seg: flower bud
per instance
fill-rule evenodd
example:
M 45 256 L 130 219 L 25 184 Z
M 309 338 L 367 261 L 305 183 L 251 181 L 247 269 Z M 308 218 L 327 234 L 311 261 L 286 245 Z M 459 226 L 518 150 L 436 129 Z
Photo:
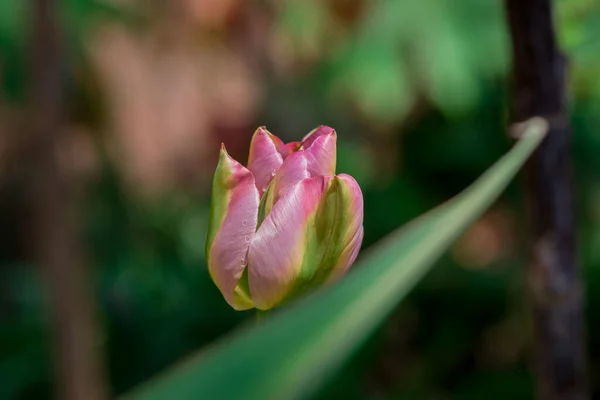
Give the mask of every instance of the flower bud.
M 223 146 L 214 178 L 209 229 L 207 240 L 207 259 L 210 275 L 230 305 L 239 310 L 255 307 L 266 310 L 293 299 L 312 289 L 342 276 L 356 259 L 363 237 L 363 200 L 361 191 L 356 181 L 347 174 L 335 175 L 336 149 L 336 132 L 329 127 L 321 126 L 313 131 L 300 142 L 284 143 L 264 128 L 259 128 L 253 136 L 247 169 L 228 156 Z

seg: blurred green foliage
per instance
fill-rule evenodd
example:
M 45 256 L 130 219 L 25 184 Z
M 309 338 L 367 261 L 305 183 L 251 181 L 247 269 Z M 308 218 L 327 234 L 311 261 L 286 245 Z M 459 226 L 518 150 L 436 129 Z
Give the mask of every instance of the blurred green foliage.
M 288 62 L 282 67 L 264 68 L 262 85 L 266 96 L 254 118 L 254 126 L 264 125 L 287 139 L 299 137 L 321 122 L 335 127 L 339 133 L 338 170 L 355 176 L 363 188 L 365 199 L 365 248 L 406 222 L 461 191 L 510 146 L 503 129 L 506 122 L 509 52 L 501 2 L 466 0 L 330 0 L 291 0 L 261 4 L 273 17 L 268 35 L 283 36 L 293 51 L 274 57 Z M 484 217 L 480 232 L 496 232 L 487 243 L 469 239 L 448 254 L 317 398 L 433 399 L 531 398 L 532 386 L 527 364 L 530 335 L 522 290 L 525 230 L 520 188 L 515 184 L 497 207 L 509 223 L 508 234 L 501 234 L 503 224 Z M 102 155 L 99 172 L 86 182 L 83 229 L 101 313 L 100 348 L 104 351 L 113 393 L 118 394 L 145 380 L 193 350 L 205 346 L 254 315 L 230 310 L 207 275 L 203 252 L 208 210 L 206 186 L 192 190 L 176 188 L 150 198 L 139 196 L 126 181 L 119 166 Z M 576 170 L 580 261 L 586 280 L 591 379 L 596 394 L 600 393 L 599 358 L 600 318 L 592 311 L 600 305 L 600 185 L 599 136 L 600 116 L 600 3 L 594 0 L 557 0 L 560 39 L 571 61 L 574 136 L 573 153 Z M 52 382 L 46 301 L 36 269 L 29 261 L 26 219 L 22 209 L 19 180 L 0 170 L 0 399 L 49 399 Z M 160 27 L 160 18 L 148 10 L 160 3 L 83 0 L 60 1 L 66 37 L 64 82 L 71 120 L 92 127 L 98 144 L 105 138 L 104 94 L 90 72 L 86 42 L 97 27 L 117 23 L 143 33 Z M 0 108 L 26 113 L 28 13 L 25 0 L 1 0 L 0 5 Z M 471 256 L 491 252 L 489 242 L 509 243 L 510 249 L 487 262 L 469 262 Z M 197 35 L 223 41 L 243 53 L 225 31 L 233 27 L 201 29 Z M 216 135 L 219 139 L 246 142 L 252 132 L 251 126 L 243 139 Z M 18 136 L 18 130 L 2 130 L 0 136 Z

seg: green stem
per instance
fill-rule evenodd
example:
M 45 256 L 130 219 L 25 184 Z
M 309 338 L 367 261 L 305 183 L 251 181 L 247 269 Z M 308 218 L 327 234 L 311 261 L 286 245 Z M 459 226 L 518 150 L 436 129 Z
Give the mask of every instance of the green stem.
M 268 319 L 269 310 L 259 310 L 257 309 L 256 313 L 256 317 L 257 325 L 261 325 L 265 324 Z

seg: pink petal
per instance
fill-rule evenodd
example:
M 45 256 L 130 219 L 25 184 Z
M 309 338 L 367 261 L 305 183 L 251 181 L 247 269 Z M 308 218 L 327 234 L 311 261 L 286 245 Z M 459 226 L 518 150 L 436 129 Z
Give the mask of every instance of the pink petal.
M 276 203 L 259 228 L 252 240 L 248 255 L 249 263 L 248 273 L 250 290 L 254 304 L 258 309 L 268 309 L 282 301 L 293 287 L 296 278 L 301 272 L 305 248 L 304 243 L 307 226 L 311 217 L 315 212 L 324 189 L 324 178 L 320 177 L 306 178 L 289 189 L 280 200 Z
M 207 260 L 210 274 L 229 304 L 236 309 L 245 309 L 253 307 L 249 299 L 241 300 L 237 286 L 247 265 L 247 255 L 251 240 L 256 230 L 259 200 L 259 196 L 252 173 L 228 155 L 222 148 L 219 165 L 215 174 L 215 181 L 213 185 L 213 201 L 220 200 L 211 205 L 211 223 L 209 229 L 209 240 L 207 244 Z M 212 221 L 213 214 L 223 216 L 222 220 Z
M 322 125 L 309 132 L 302 140 L 302 145 L 303 149 L 307 149 L 311 146 L 313 142 L 321 136 L 330 134 L 334 132 L 334 129 L 328 126 Z
M 303 146 L 308 165 L 308 170 L 311 176 L 331 176 L 335 174 L 336 158 L 336 134 L 335 130 L 331 130 L 328 134 L 321 134 L 313 140 L 307 148 Z M 310 139 L 318 135 L 313 134 Z
M 250 151 L 248 163 L 248 168 L 254 175 L 257 187 L 261 196 L 267 188 L 271 180 L 283 162 L 283 158 L 278 150 L 278 146 L 281 148 L 285 146 L 281 140 L 267 131 L 264 127 L 260 127 L 256 131 L 253 136 L 250 147 Z
M 258 222 L 259 226 L 278 200 L 282 197 L 287 190 L 302 180 L 310 177 L 307 168 L 307 162 L 303 151 L 298 151 L 287 158 L 279 169 L 266 192 L 262 197 L 259 207 L 259 215 Z
M 278 152 L 279 152 L 283 159 L 284 160 L 290 155 L 297 151 L 300 147 L 302 143 L 300 142 L 291 142 L 284 144 L 278 137 L 275 143 L 276 147 Z
M 290 142 L 285 144 L 285 147 L 288 155 L 289 155 L 299 150 L 302 145 L 302 142 L 298 141 L 293 141 L 295 142 Z M 285 160 L 285 155 L 284 158 Z
M 303 151 L 299 151 L 291 155 L 285 160 L 274 178 L 275 201 L 282 197 L 285 191 L 302 180 L 309 177 L 307 160 Z

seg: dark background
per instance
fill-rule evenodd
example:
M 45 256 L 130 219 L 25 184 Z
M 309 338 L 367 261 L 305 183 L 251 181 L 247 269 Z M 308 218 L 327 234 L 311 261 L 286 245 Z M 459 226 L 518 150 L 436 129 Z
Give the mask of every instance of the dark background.
M 210 185 L 221 141 L 235 158 L 245 163 L 251 134 L 261 124 L 286 141 L 297 140 L 319 124 L 334 126 L 338 133 L 338 171 L 351 174 L 360 182 L 365 198 L 365 249 L 396 228 L 462 190 L 510 147 L 506 128 L 510 50 L 501 1 L 455 0 L 296 0 L 274 1 L 208 0 L 64 0 L 59 2 L 63 52 L 61 75 L 66 109 L 60 159 L 74 184 L 78 210 L 77 228 L 99 311 L 98 348 L 104 357 L 112 394 L 120 394 L 193 351 L 221 337 L 254 314 L 230 309 L 208 276 L 204 256 Z M 321 392 L 318 398 L 371 399 L 479 399 L 531 398 L 532 380 L 527 368 L 531 338 L 523 286 L 525 222 L 521 189 L 518 182 L 458 241 L 385 324 Z M 19 152 L 30 114 L 27 98 L 31 55 L 31 13 L 25 0 L 0 0 L 0 399 L 41 399 L 51 397 L 53 381 L 48 297 L 33 254 L 36 236 L 29 209 L 25 159 Z M 597 393 L 600 388 L 598 342 L 600 317 L 593 312 L 600 304 L 600 78 L 600 3 L 593 0 L 556 1 L 558 33 L 570 63 L 579 258 L 585 280 L 591 383 Z

